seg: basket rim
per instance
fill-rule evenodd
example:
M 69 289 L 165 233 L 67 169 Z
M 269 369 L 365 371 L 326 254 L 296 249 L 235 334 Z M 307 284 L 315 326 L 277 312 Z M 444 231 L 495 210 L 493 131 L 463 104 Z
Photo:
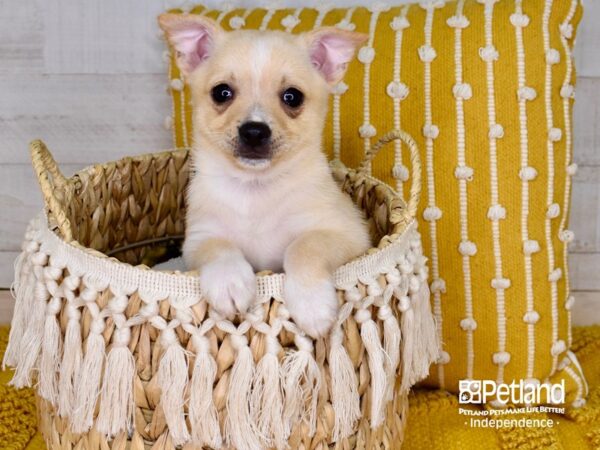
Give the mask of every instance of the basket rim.
M 159 300 L 168 298 L 185 306 L 194 305 L 202 295 L 197 271 L 160 271 L 141 265 L 133 265 L 81 245 L 77 241 L 67 242 L 50 229 L 45 212 L 43 211 L 30 222 L 30 232 L 41 244 L 40 250 L 49 255 L 55 266 L 68 268 L 75 276 L 85 277 L 92 283 L 111 286 L 111 290 L 126 293 L 140 292 L 143 297 Z M 364 283 L 370 282 L 393 269 L 411 245 L 414 238 L 420 239 L 417 230 L 417 223 L 414 219 L 405 229 L 403 233 L 394 236 L 394 240 L 384 247 L 358 257 L 338 268 L 334 273 L 334 284 L 337 289 L 348 290 L 359 282 Z M 285 273 L 274 273 L 267 275 L 256 274 L 257 286 L 257 298 L 259 302 L 265 302 L 272 298 L 284 302 L 283 289 Z
M 59 254 L 55 259 L 76 260 L 80 263 L 72 266 L 73 270 L 83 276 L 88 272 L 106 275 L 111 272 L 118 272 L 116 284 L 126 286 L 134 280 L 139 280 L 135 284 L 140 287 L 157 285 L 178 287 L 177 291 L 182 292 L 184 298 L 192 297 L 197 298 L 201 291 L 197 281 L 198 270 L 179 271 L 157 270 L 142 264 L 136 265 L 121 261 L 107 253 L 83 245 L 75 239 L 68 240 L 49 228 L 48 212 L 44 209 L 37 218 L 32 220 L 33 228 L 38 230 L 47 249 Z M 409 239 L 404 237 L 416 231 L 417 219 L 409 214 L 405 199 L 392 187 L 371 175 L 346 166 L 340 160 L 331 160 L 329 164 L 333 176 L 339 181 L 350 178 L 365 179 L 383 189 L 401 205 L 402 223 L 395 223 L 394 231 L 381 237 L 376 246 L 372 246 L 363 254 L 341 265 L 334 273 L 334 285 L 339 289 L 376 278 L 393 266 L 404 251 Z M 74 192 L 80 189 L 85 178 L 93 176 L 96 171 L 117 165 L 124 161 L 142 161 L 150 157 L 157 157 L 176 154 L 189 154 L 193 149 L 189 147 L 178 147 L 138 155 L 128 156 L 119 159 L 86 166 L 69 177 L 64 179 L 65 185 Z M 283 298 L 284 273 L 275 273 L 263 274 L 259 271 L 256 275 L 257 283 L 257 297 L 263 298 L 268 295 L 279 300 Z M 173 295 L 171 290 L 158 294 L 165 298 Z M 90 271 L 82 271 L 79 267 L 88 267 Z M 93 270 L 93 267 L 102 267 L 103 271 Z M 85 258 L 91 258 L 86 264 Z

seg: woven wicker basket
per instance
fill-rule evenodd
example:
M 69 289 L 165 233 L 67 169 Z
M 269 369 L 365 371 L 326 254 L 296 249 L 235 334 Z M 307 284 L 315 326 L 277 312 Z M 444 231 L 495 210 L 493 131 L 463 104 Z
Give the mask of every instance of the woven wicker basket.
M 366 212 L 377 247 L 335 271 L 340 304 L 339 318 L 329 337 L 315 341 L 303 334 L 289 317 L 282 294 L 285 275 L 258 273 L 256 305 L 238 322 L 218 318 L 203 299 L 195 273 L 161 272 L 146 266 L 176 254 L 184 229 L 185 206 L 184 195 L 188 180 L 189 152 L 183 149 L 125 159 L 87 168 L 67 180 L 44 145 L 39 140 L 31 144 L 32 161 L 46 201 L 46 212 L 31 222 L 16 267 L 14 291 L 17 301 L 5 364 L 16 368 L 12 384 L 19 387 L 36 384 L 41 429 L 50 449 L 117 449 L 224 448 L 359 449 L 400 448 L 407 409 L 407 393 L 413 384 L 427 375 L 429 364 L 437 357 L 438 343 L 430 311 L 427 270 L 414 218 L 419 198 L 420 168 L 415 142 L 403 132 L 393 131 L 375 145 L 358 171 L 333 163 L 333 172 L 343 189 Z M 390 188 L 365 174 L 366 168 L 379 148 L 395 139 L 402 139 L 411 151 L 413 181 L 408 205 Z

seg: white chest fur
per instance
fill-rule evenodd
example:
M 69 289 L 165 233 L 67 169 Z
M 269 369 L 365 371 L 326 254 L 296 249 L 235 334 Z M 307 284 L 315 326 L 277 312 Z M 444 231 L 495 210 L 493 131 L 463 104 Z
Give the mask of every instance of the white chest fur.
M 323 160 L 324 170 L 311 170 L 309 180 L 306 174 L 292 173 L 275 174 L 256 180 L 240 178 L 230 171 L 220 171 L 215 160 L 200 168 L 192 180 L 188 194 L 188 210 L 185 248 L 208 237 L 224 238 L 240 249 L 255 270 L 266 270 L 281 271 L 285 250 L 296 237 L 304 231 L 325 226 L 330 218 L 335 197 L 342 195 L 329 174 Z

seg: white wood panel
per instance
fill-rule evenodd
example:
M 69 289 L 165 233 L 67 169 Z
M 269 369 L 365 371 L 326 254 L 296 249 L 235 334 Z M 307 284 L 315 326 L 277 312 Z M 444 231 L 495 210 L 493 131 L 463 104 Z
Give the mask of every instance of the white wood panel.
M 589 291 L 600 291 L 600 253 L 570 253 L 570 275 L 573 289 Z
M 579 77 L 577 81 L 577 85 L 575 97 L 574 112 L 575 159 L 579 164 L 590 165 L 600 165 L 600 78 L 593 78 Z
M 2 220 L 0 224 L 0 251 L 18 251 L 28 222 L 40 211 L 43 205 L 42 198 L 33 170 L 30 165 L 19 164 L 15 165 L 3 164 L 0 168 L 0 203 L 2 210 Z M 81 165 L 66 164 L 61 166 L 66 175 L 70 175 L 77 170 L 82 169 Z
M 14 1 L 0 0 L 0 71 L 4 72 L 44 70 L 48 73 L 159 73 L 163 71 L 160 55 L 165 46 L 157 39 L 156 16 L 166 8 L 190 3 L 189 1 L 151 0 L 132 2 L 113 0 L 95 1 L 49 0 L 44 2 L 37 0 Z M 597 25 L 600 20 L 600 2 L 593 0 L 584 1 L 584 15 L 580 28 L 575 52 L 580 76 L 600 76 L 600 29 Z M 280 6 L 317 6 L 323 3 L 317 0 L 283 0 Z M 265 5 L 263 0 L 239 0 L 233 3 L 243 6 Z M 364 2 L 349 0 L 335 0 L 328 3 L 339 5 L 359 4 Z M 220 0 L 207 0 L 202 2 L 213 8 L 222 7 Z
M 578 71 L 579 76 L 600 77 L 600 2 L 597 0 L 583 0 L 584 10 L 584 14 L 578 31 L 578 35 L 575 50 L 575 55 Z
M 14 305 L 15 302 L 9 290 L 0 290 L 0 325 L 9 325 L 13 315 Z
M 34 138 L 42 138 L 51 149 L 60 163 L 85 163 L 105 161 L 129 155 L 168 148 L 172 145 L 170 133 L 163 128 L 164 117 L 171 112 L 170 100 L 166 92 L 166 77 L 162 75 L 123 74 L 119 75 L 22 75 L 0 75 L 0 163 L 28 163 L 27 143 Z
M 46 72 L 63 74 L 74 73 L 164 73 L 164 63 L 160 57 L 165 45 L 158 36 L 157 15 L 163 11 L 163 3 L 158 0 L 147 1 L 97 0 L 47 0 L 42 2 L 45 31 L 44 54 Z
M 38 2 L 31 0 L 26 1 L 0 0 L 0 73 L 11 73 L 33 71 L 41 71 L 43 67 L 43 45 L 44 39 L 42 17 Z
M 574 179 L 572 195 L 572 203 L 570 221 L 570 227 L 575 233 L 575 240 L 572 245 L 571 251 L 576 252 L 600 252 L 600 166 L 584 166 L 579 168 L 577 175 Z
M 13 281 L 14 269 L 14 262 L 17 257 L 19 253 L 17 252 L 12 252 L 0 251 L 0 289 L 4 289 L 10 287 Z
M 576 326 L 600 325 L 600 292 L 596 291 L 575 291 L 573 294 L 575 298 L 575 303 L 572 310 L 572 323 Z

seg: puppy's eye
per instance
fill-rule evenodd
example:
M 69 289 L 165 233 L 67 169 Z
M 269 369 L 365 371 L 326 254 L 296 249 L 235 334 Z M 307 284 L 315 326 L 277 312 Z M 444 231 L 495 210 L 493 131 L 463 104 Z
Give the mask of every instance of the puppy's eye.
M 304 100 L 304 94 L 296 88 L 290 87 L 284 91 L 281 95 L 281 99 L 283 103 L 291 108 L 297 108 L 301 106 Z
M 222 104 L 232 100 L 234 96 L 234 90 L 228 84 L 222 83 L 212 88 L 211 93 L 212 98 L 214 102 L 218 104 Z

